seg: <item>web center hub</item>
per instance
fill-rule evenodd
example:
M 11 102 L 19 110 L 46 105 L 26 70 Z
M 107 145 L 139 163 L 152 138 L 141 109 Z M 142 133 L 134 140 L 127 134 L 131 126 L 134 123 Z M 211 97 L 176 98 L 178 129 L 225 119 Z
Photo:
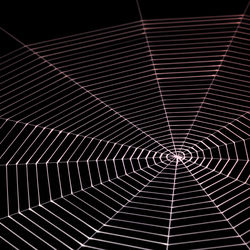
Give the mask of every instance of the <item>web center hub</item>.
M 181 161 L 185 159 L 185 153 L 181 152 L 182 151 L 178 151 L 176 152 L 172 152 L 167 155 L 167 159 L 170 161 L 175 160 Z

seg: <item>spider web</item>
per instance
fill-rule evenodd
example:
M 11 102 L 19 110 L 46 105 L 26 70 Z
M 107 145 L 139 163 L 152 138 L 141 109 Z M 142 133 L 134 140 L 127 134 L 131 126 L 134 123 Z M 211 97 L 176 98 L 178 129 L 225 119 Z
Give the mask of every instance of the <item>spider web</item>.
M 23 46 L 3 56 L 1 64 L 1 118 L 0 181 L 1 185 L 0 206 L 0 243 L 3 248 L 24 249 L 28 248 L 77 249 L 83 248 L 94 249 L 215 249 L 224 248 L 249 249 L 249 126 L 249 72 L 248 63 L 249 15 L 216 16 L 144 20 L 141 14 L 141 20 L 107 28 L 27 45 L 3 30 Z

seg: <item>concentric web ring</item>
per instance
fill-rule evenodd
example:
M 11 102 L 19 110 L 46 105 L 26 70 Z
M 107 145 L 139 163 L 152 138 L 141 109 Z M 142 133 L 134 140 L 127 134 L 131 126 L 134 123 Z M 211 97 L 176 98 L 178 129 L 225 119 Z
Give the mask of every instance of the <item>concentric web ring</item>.
M 141 20 L 90 32 L 27 45 L 3 30 L 7 34 L 20 43 L 21 47 L 3 56 L 1 62 L 1 111 L 0 124 L 1 128 L 0 171 L 0 249 L 78 249 L 82 248 L 95 249 L 249 249 L 249 138 L 249 61 L 247 57 L 249 50 L 249 15 L 236 15 L 144 20 L 141 14 Z

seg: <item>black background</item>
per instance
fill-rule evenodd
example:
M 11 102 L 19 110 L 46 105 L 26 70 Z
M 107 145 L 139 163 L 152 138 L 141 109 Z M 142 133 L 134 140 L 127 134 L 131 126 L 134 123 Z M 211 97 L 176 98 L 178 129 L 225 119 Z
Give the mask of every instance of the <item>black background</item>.
M 137 7 L 136 0 L 99 0 L 65 1 L 15 1 L 2 1 L 0 5 L 0 26 L 20 40 L 25 44 L 29 44 L 37 42 L 79 33 L 134 21 L 140 20 L 140 16 Z M 224 0 L 210 1 L 198 1 L 191 0 L 187 1 L 161 0 L 139 0 L 139 4 L 141 9 L 142 15 L 144 19 L 161 18 L 184 17 L 220 15 L 242 14 L 249 0 L 234 1 Z M 14 49 L 18 48 L 20 45 L 0 30 L 0 39 L 1 43 L 0 50 L 0 55 L 7 53 Z

